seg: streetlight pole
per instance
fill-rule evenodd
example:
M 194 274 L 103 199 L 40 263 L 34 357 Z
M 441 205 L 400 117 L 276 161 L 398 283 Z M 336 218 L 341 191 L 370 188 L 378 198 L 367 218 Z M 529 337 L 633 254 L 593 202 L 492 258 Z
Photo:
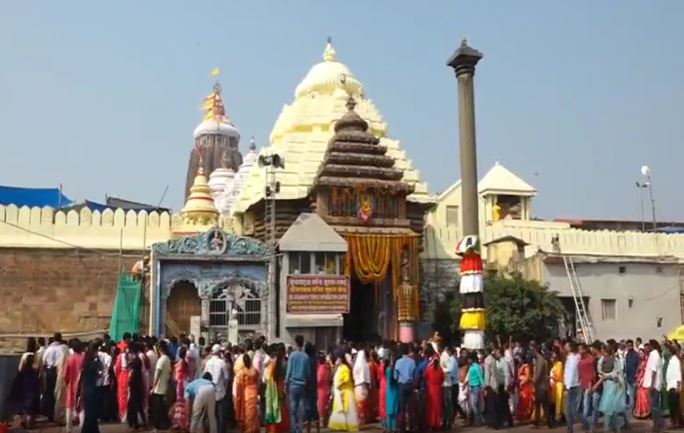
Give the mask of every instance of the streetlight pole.
M 645 184 L 648 188 L 651 205 L 653 228 L 654 232 L 657 230 L 657 226 L 655 206 L 655 202 L 653 193 L 652 180 L 652 172 L 649 166 L 644 165 L 641 169 L 642 175 L 648 180 Z
M 265 208 L 264 221 L 265 231 L 264 238 L 266 243 L 270 245 L 271 249 L 271 254 L 269 266 L 268 283 L 269 288 L 268 292 L 266 313 L 267 319 L 267 339 L 274 339 L 278 331 L 276 318 L 278 305 L 276 296 L 277 276 L 277 258 L 276 254 L 277 246 L 276 221 L 276 195 L 280 189 L 280 185 L 276 178 L 276 170 L 279 168 L 284 169 L 285 164 L 284 158 L 276 153 L 271 155 L 260 155 L 258 159 L 258 165 L 265 169 L 265 178 L 266 182 L 264 196 Z
M 645 226 L 644 203 L 644 189 L 648 187 L 649 186 L 645 183 L 641 183 L 637 181 L 636 183 L 636 187 L 639 188 L 640 204 L 640 211 L 641 227 L 641 231 L 645 233 Z

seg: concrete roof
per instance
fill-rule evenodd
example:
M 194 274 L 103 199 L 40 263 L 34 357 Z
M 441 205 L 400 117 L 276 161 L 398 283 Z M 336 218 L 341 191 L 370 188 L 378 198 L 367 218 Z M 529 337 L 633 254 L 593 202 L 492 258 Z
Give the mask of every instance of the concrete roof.
M 497 162 L 478 183 L 478 190 L 480 194 L 484 194 L 488 192 L 501 193 L 515 195 L 523 195 L 532 196 L 536 195 L 536 189 L 534 188 L 512 172 Z
M 523 240 L 518 237 L 511 235 L 505 235 L 489 240 L 481 245 L 486 246 L 494 244 L 503 242 L 510 241 L 522 246 L 526 246 L 530 245 L 529 243 Z
M 347 252 L 347 241 L 341 236 L 319 216 L 313 213 L 302 213 L 288 229 L 279 242 L 280 251 L 334 252 Z

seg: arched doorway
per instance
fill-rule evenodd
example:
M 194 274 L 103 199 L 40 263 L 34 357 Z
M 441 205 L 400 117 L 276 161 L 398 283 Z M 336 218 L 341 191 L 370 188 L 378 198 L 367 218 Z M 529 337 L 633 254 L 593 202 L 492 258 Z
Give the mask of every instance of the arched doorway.
M 166 326 L 165 335 L 170 336 L 177 336 L 182 332 L 188 334 L 190 333 L 190 320 L 191 316 L 201 316 L 201 301 L 198 295 L 197 289 L 193 283 L 184 280 L 174 283 L 170 290 L 170 294 L 167 300 L 166 316 L 165 320 Z

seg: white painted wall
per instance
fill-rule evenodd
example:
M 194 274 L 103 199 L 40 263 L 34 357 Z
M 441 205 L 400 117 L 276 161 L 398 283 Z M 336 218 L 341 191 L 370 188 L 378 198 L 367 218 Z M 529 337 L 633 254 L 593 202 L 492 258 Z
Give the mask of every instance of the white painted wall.
M 584 296 L 590 298 L 587 307 L 594 326 L 597 338 L 604 340 L 609 338 L 622 339 L 641 337 L 644 339 L 659 338 L 681 324 L 682 320 L 680 306 L 680 265 L 674 264 L 640 263 L 575 263 L 576 271 L 582 286 Z M 547 264 L 544 267 L 545 282 L 549 284 L 551 290 L 558 292 L 560 296 L 572 297 L 568 279 L 563 264 Z M 616 320 L 602 320 L 601 299 L 616 299 Z M 657 326 L 658 317 L 662 317 L 662 327 Z M 619 273 L 619 266 L 625 266 L 625 273 Z M 632 308 L 629 307 L 629 299 L 633 300 Z

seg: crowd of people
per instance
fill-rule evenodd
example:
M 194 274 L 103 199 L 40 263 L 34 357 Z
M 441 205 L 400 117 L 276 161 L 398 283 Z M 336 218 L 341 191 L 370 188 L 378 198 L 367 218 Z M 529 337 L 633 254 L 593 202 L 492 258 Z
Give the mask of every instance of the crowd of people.
M 457 424 L 486 425 L 496 429 L 521 423 L 552 427 L 562 422 L 570 433 L 578 422 L 593 433 L 602 416 L 604 431 L 618 432 L 633 420 L 651 418 L 654 432 L 663 432 L 666 415 L 674 427 L 683 427 L 684 394 L 680 345 L 673 341 L 598 341 L 590 345 L 565 341 L 494 344 L 486 350 L 470 351 L 445 345 L 437 333 L 431 340 L 413 344 L 385 342 L 370 345 L 346 343 L 321 351 L 298 335 L 293 345 L 268 344 L 263 336 L 238 345 L 216 342 L 207 345 L 203 338 L 182 335 L 163 340 L 127 334 L 117 343 L 106 335 L 87 344 L 75 339 L 65 342 L 58 333 L 46 343 L 43 339 L 29 339 L 8 397 L 24 428 L 32 428 L 38 415 L 65 426 L 68 433 L 78 424 L 83 433 L 98 433 L 100 422 L 125 422 L 134 430 L 151 427 L 155 430 L 222 433 L 238 428 L 245 433 L 256 433 L 306 432 L 326 426 L 335 431 L 356 431 L 365 424 L 379 423 L 384 433 L 452 430 Z

